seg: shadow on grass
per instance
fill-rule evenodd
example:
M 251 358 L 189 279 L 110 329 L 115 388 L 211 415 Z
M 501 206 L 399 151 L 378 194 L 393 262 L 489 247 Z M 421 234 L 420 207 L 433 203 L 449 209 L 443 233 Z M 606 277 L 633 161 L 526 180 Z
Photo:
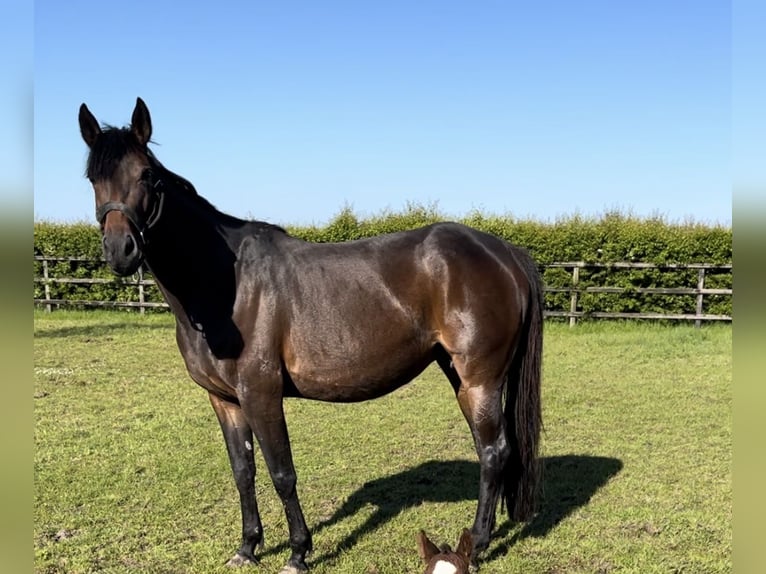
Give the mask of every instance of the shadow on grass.
M 517 524 L 507 519 L 493 535 L 494 543 L 489 544 L 491 551 L 482 558 L 485 562 L 504 556 L 516 542 L 528 537 L 544 537 L 565 518 L 579 508 L 586 506 L 595 493 L 623 468 L 622 461 L 613 458 L 573 455 L 543 458 L 544 470 L 543 494 L 539 510 L 534 519 L 516 530 Z
M 160 330 L 172 330 L 175 324 L 164 324 L 153 322 L 143 322 L 137 321 L 135 322 L 95 323 L 52 328 L 39 329 L 34 332 L 34 338 L 57 338 L 80 337 L 101 337 L 113 335 L 129 330 L 134 332 L 139 331 Z
M 358 541 L 401 513 L 424 502 L 456 502 L 478 499 L 479 462 L 457 461 L 430 461 L 409 470 L 369 482 L 350 496 L 332 517 L 317 524 L 312 530 L 313 535 L 355 514 L 369 505 L 376 507 L 375 512 L 361 525 L 343 539 L 334 551 L 314 557 L 311 563 L 318 564 L 336 559 L 340 554 L 354 546 Z M 622 469 L 622 462 L 612 458 L 575 455 L 543 457 L 544 477 L 543 494 L 538 515 L 530 522 L 521 526 L 507 519 L 493 535 L 493 541 L 490 545 L 491 552 L 483 560 L 492 560 L 505 554 L 515 542 L 528 536 L 543 537 L 573 511 L 586 505 L 594 494 Z M 465 526 L 470 527 L 473 521 L 473 513 L 461 524 L 454 525 L 456 531 Z M 268 550 L 268 554 L 284 550 L 286 545 Z

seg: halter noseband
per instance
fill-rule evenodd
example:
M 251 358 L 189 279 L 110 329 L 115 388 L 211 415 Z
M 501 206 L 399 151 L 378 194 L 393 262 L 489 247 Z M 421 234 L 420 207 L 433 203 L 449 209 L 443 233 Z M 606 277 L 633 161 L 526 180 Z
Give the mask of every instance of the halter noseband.
M 107 202 L 98 207 L 96 211 L 96 219 L 102 226 L 107 214 L 112 211 L 119 211 L 123 213 L 133 225 L 139 234 L 141 242 L 145 245 L 147 241 L 145 233 L 153 227 L 161 217 L 164 204 L 164 197 L 163 184 L 162 180 L 158 179 L 153 186 L 156 196 L 153 202 L 151 211 L 144 224 L 140 224 L 137 214 L 134 209 L 124 203 L 113 201 Z

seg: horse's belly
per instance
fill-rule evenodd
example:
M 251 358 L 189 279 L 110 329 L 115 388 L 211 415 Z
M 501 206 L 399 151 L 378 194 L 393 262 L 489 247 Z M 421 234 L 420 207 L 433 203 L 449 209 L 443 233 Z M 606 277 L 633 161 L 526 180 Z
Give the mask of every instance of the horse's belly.
M 358 353 L 350 352 L 320 356 L 308 353 L 304 356 L 296 355 L 293 360 L 286 363 L 289 379 L 286 386 L 286 395 L 335 402 L 353 402 L 367 400 L 387 394 L 410 381 L 424 370 L 433 359 L 432 352 L 417 345 L 412 345 L 389 352 Z

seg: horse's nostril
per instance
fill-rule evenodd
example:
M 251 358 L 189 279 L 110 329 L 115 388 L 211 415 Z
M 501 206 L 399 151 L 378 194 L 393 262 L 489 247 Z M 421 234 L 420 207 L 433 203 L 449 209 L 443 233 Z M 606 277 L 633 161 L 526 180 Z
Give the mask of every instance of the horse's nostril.
M 129 234 L 126 238 L 124 250 L 124 254 L 127 256 L 131 255 L 132 253 L 135 249 L 135 243 L 132 236 L 130 235 Z

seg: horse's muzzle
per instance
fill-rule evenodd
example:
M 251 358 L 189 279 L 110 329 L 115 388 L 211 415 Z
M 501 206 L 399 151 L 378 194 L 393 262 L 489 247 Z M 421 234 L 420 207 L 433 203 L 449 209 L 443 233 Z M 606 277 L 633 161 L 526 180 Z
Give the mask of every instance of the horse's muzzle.
M 143 260 L 143 254 L 141 248 L 140 242 L 130 229 L 130 231 L 107 233 L 103 235 L 103 251 L 107 262 L 113 272 L 119 276 L 129 276 L 136 272 L 140 266 Z

